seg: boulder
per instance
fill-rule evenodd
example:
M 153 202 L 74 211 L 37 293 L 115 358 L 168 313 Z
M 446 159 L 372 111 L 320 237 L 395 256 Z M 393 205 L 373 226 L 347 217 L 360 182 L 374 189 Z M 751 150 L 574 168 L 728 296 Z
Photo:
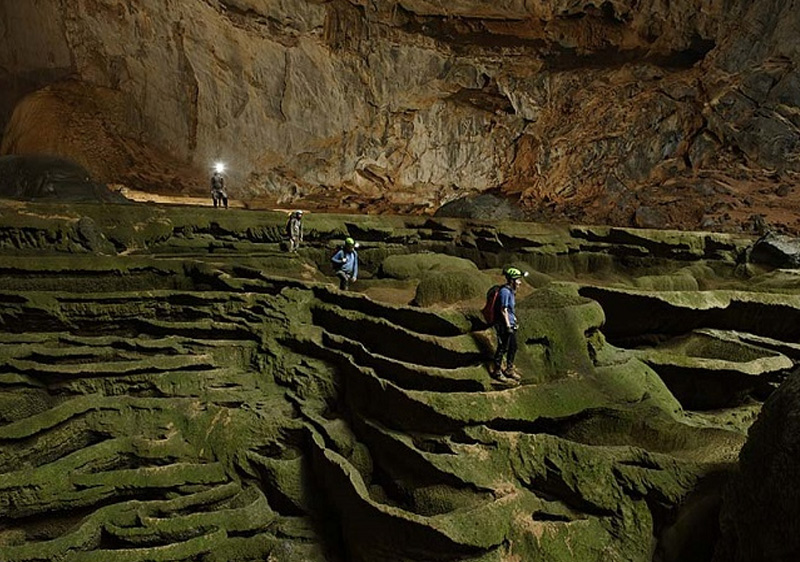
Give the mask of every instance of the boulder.
M 37 200 L 45 199 L 65 201 L 98 201 L 124 203 L 129 201 L 119 193 L 109 191 L 105 185 L 94 182 L 85 168 L 70 160 L 51 156 L 39 155 L 9 155 L 0 157 L 0 197 L 16 199 Z
M 478 298 L 483 296 L 492 283 L 491 278 L 487 275 L 476 272 L 435 272 L 425 275 L 418 284 L 413 303 L 419 306 L 430 306 L 436 304 L 449 304 Z
M 466 218 L 492 221 L 501 220 L 524 220 L 524 215 L 521 209 L 513 204 L 507 199 L 491 193 L 485 193 L 474 197 L 462 197 L 443 205 L 435 212 L 434 216 L 439 217 Z
M 713 558 L 714 562 L 780 562 L 800 559 L 800 536 L 797 525 L 800 514 L 800 489 L 797 485 L 800 474 L 800 372 L 796 371 L 765 403 L 759 418 L 751 428 L 739 458 L 739 472 L 733 478 L 724 496 L 720 518 L 722 535 Z
M 656 207 L 646 206 L 641 206 L 635 211 L 634 218 L 635 226 L 642 228 L 662 229 L 668 227 L 668 218 L 662 210 Z
M 474 274 L 479 271 L 474 262 L 462 258 L 432 253 L 418 254 L 401 254 L 391 255 L 385 258 L 380 267 L 380 276 L 398 279 L 419 278 L 428 273 L 435 272 L 454 272 L 459 271 Z
M 751 250 L 749 258 L 750 262 L 778 268 L 789 269 L 795 269 L 800 267 L 800 241 L 795 238 L 769 232 L 756 241 Z

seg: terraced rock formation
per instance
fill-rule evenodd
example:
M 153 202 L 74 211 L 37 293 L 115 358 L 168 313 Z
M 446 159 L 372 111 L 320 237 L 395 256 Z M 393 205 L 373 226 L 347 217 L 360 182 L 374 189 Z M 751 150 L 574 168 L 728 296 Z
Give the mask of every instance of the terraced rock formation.
M 394 217 L 307 216 L 305 244 L 295 256 L 281 250 L 282 213 L 129 205 L 55 205 L 0 202 L 0 560 L 410 561 L 711 560 L 719 530 L 720 494 L 762 402 L 799 360 L 791 314 L 800 309 L 789 282 L 776 282 L 777 273 L 736 261 L 753 240 L 722 235 Z M 441 290 L 461 279 L 493 280 L 507 262 L 535 270 L 519 296 L 522 385 L 510 389 L 494 386 L 484 366 L 494 339 L 478 317 L 482 293 Z M 328 276 L 328 256 L 346 234 L 359 238 L 362 270 L 355 292 L 341 293 Z M 786 322 L 764 322 L 782 313 Z

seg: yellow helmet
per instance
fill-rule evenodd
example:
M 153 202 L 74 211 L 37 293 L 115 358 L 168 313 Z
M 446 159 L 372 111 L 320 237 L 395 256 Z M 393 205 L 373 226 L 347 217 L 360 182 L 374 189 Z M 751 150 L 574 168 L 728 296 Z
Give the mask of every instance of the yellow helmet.
M 521 279 L 521 278 L 529 276 L 527 271 L 524 272 L 517 268 L 513 267 L 508 267 L 504 272 L 505 277 L 509 280 Z

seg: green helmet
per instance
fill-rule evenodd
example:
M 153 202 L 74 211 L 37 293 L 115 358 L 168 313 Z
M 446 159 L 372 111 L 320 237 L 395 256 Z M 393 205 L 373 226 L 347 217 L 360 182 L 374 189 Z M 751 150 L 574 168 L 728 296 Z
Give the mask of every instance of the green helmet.
M 351 248 L 356 247 L 356 243 L 352 237 L 347 237 L 344 242 L 344 246 L 346 247 L 350 247 Z
M 513 267 L 508 267 L 504 272 L 505 277 L 509 280 L 521 279 L 521 278 L 529 276 L 527 271 L 524 272 L 517 268 Z

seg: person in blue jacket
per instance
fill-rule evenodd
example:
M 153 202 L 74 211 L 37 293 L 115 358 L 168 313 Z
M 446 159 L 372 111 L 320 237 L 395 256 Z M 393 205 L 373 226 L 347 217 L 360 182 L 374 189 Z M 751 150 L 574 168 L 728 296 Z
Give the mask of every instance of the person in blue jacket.
M 501 383 L 519 382 L 520 376 L 514 365 L 514 361 L 517 350 L 516 334 L 518 326 L 515 310 L 515 298 L 517 290 L 527 273 L 513 267 L 509 267 L 503 272 L 507 282 L 499 289 L 495 329 L 497 334 L 498 344 L 492 367 L 492 376 Z M 505 355 L 506 367 L 502 369 L 502 362 Z
M 340 281 L 339 289 L 343 290 L 347 290 L 350 283 L 357 281 L 358 273 L 358 256 L 356 250 L 358 244 L 350 237 L 346 238 L 343 246 L 331 259 L 332 264 L 336 275 Z

